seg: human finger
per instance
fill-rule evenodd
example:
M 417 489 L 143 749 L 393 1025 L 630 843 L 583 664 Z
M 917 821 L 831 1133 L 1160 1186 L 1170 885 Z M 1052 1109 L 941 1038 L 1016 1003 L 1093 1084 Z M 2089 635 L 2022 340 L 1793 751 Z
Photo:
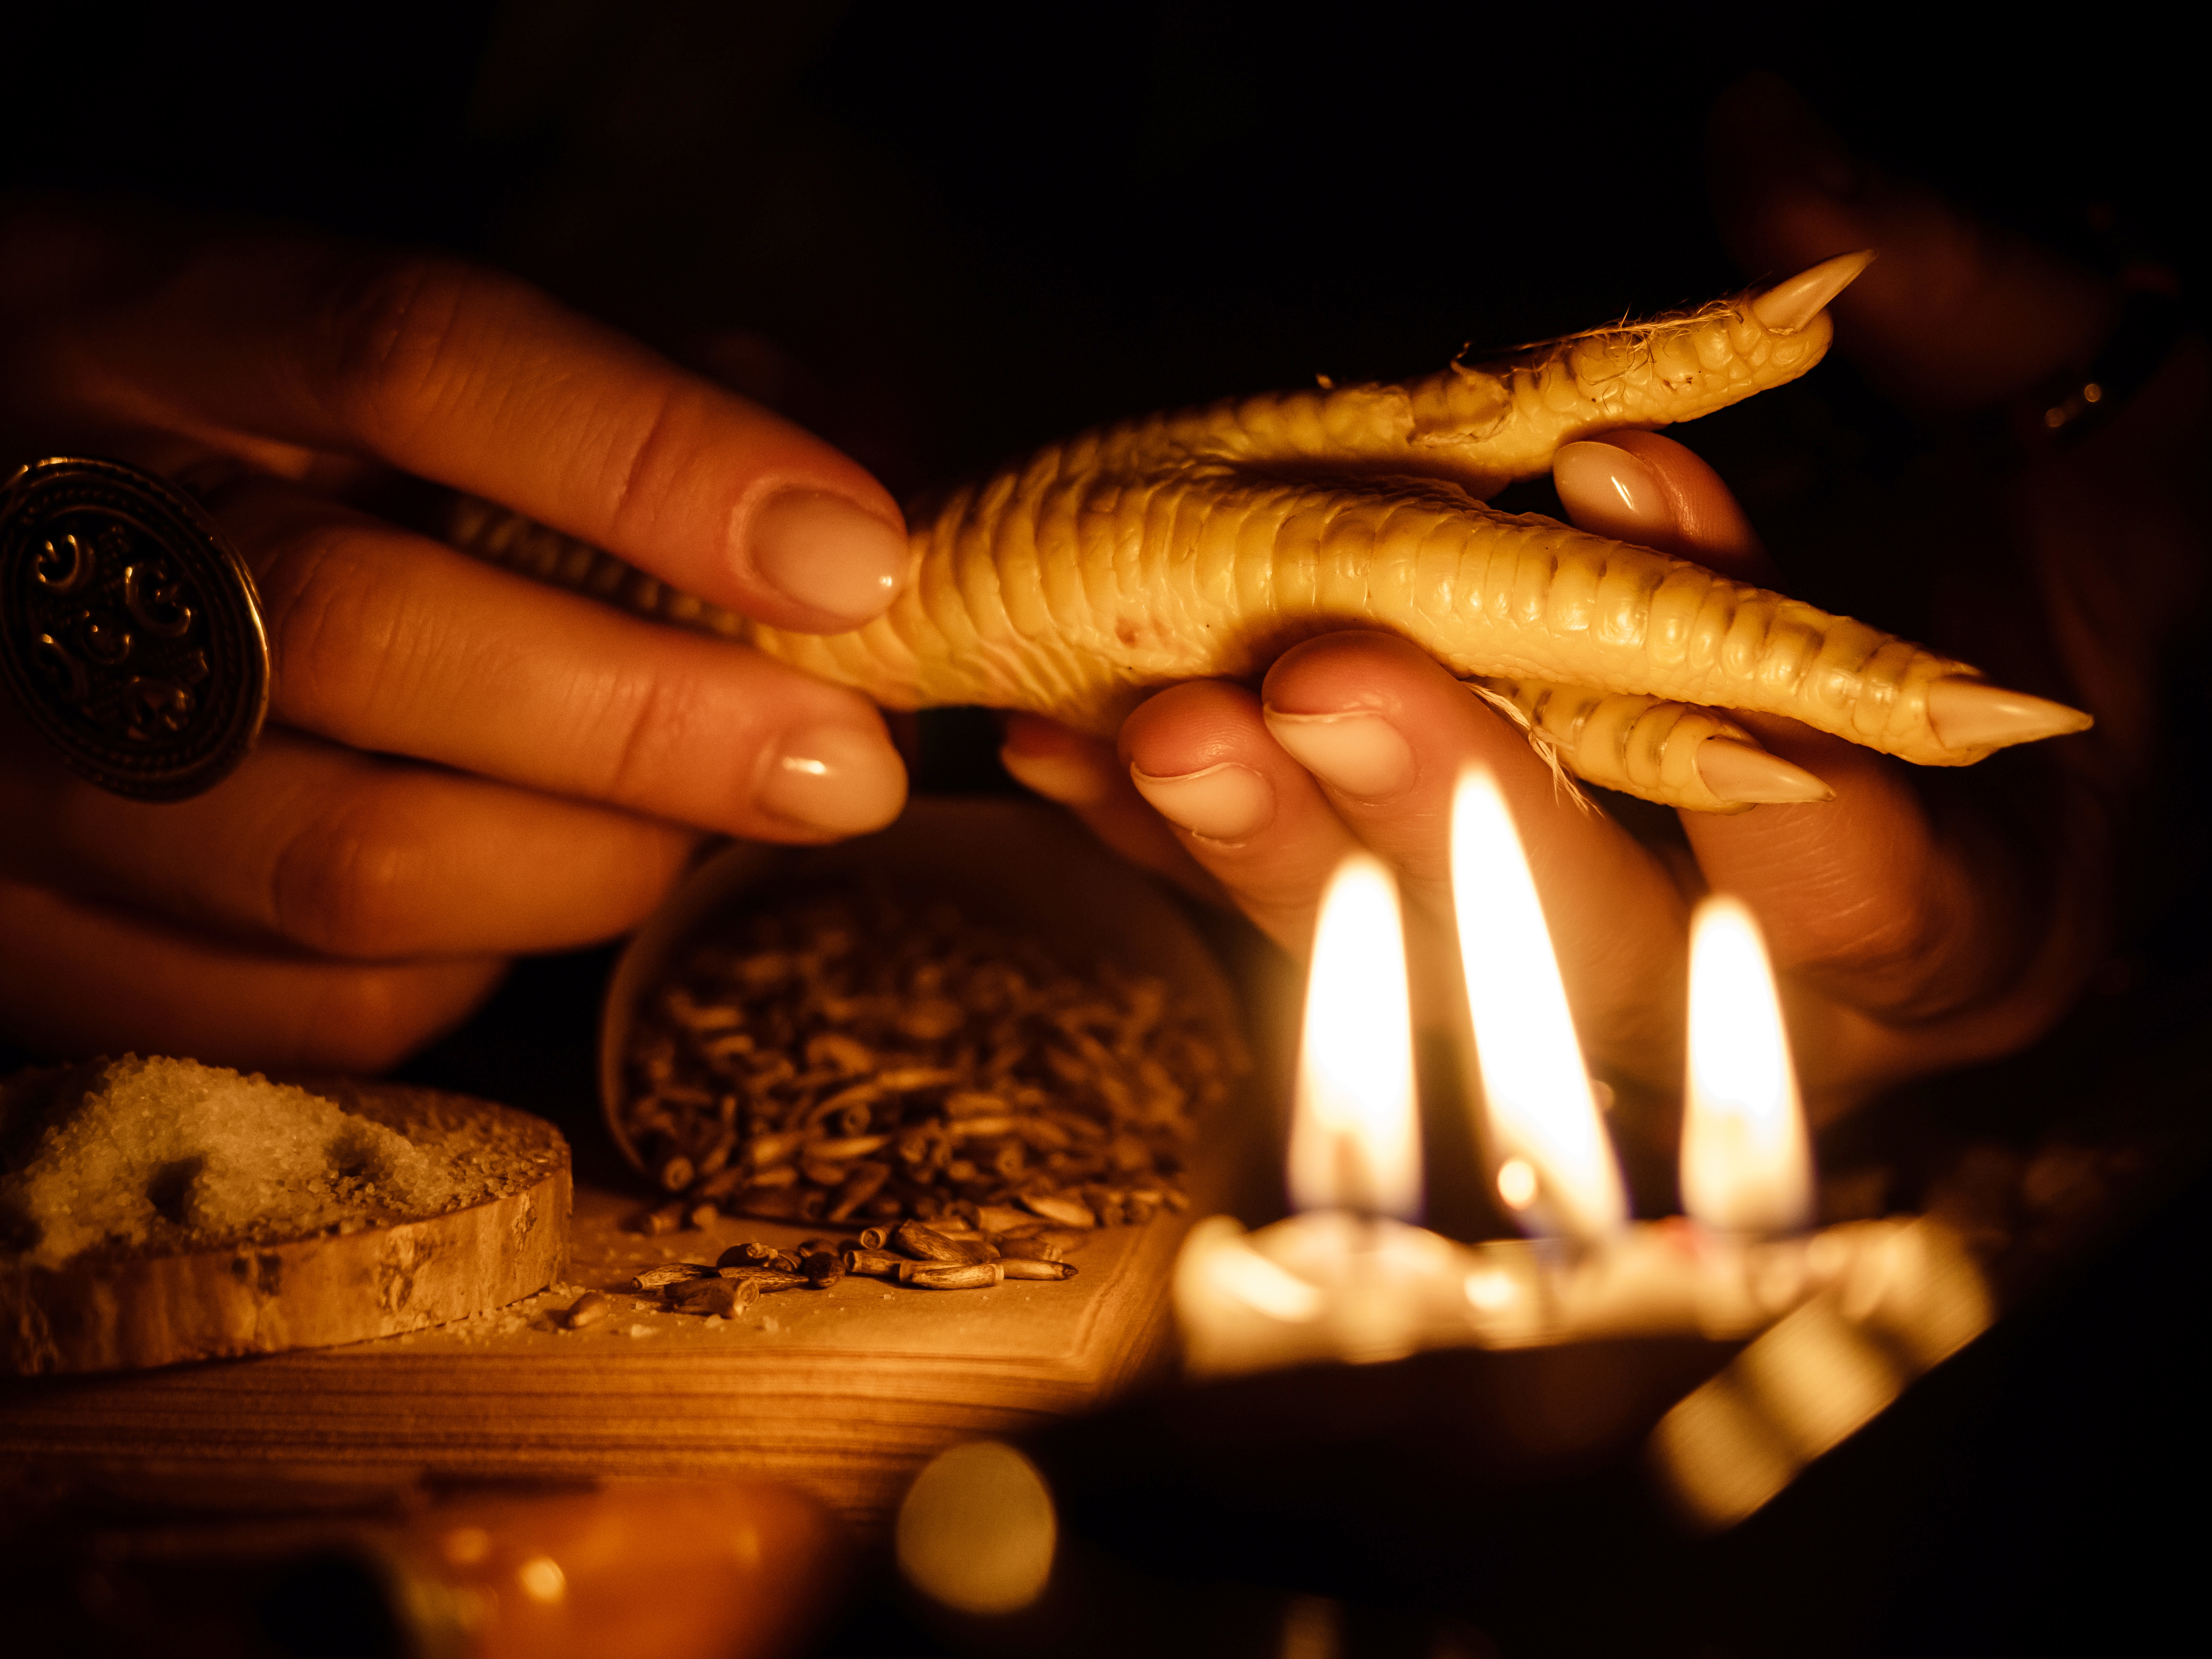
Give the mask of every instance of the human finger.
M 1881 177 L 1856 161 L 1805 100 L 1780 78 L 1762 72 L 1736 83 L 1716 104 L 1708 133 L 1711 174 L 1723 232 L 1740 265 L 1750 272 L 1796 270 L 1819 258 L 1857 248 L 1875 248 L 1878 259 L 1835 303 L 1839 341 L 1891 390 L 1931 413 L 1976 408 L 2034 386 L 2061 368 L 2088 363 L 2110 326 L 2115 305 L 2107 286 L 2029 241 L 1978 224 L 1926 191 Z
M 1487 765 L 1497 776 L 1525 844 L 1578 1024 L 1607 1061 L 1642 1074 L 1668 1075 L 1678 1052 L 1685 902 L 1669 871 L 1609 817 L 1581 802 L 1514 729 L 1410 642 L 1379 633 L 1334 633 L 1301 644 L 1276 662 L 1262 688 L 1268 732 L 1319 781 L 1333 811 L 1358 838 L 1399 870 L 1408 893 L 1443 915 L 1450 912 L 1450 802 L 1461 770 L 1472 762 Z
M 878 714 L 858 692 L 828 684 L 737 644 L 659 625 L 497 568 L 278 481 L 251 477 L 210 493 L 208 504 L 253 568 L 262 596 L 274 667 L 271 718 L 362 750 L 406 755 L 520 785 L 759 840 L 817 841 L 881 828 L 903 805 L 906 775 Z
M 578 946 L 620 933 L 647 915 L 680 872 L 697 836 L 671 823 L 499 785 L 480 778 L 358 754 L 279 728 L 270 731 L 250 761 L 215 789 L 186 801 L 155 805 L 120 799 L 33 753 L 23 732 L 0 752 L 0 868 L 85 896 L 100 897 L 246 943 L 292 946 L 323 956 L 369 960 L 542 951 Z
M 1780 574 L 1735 496 L 1711 466 L 1685 445 L 1657 433 L 1624 428 L 1562 447 L 1554 459 L 1553 482 L 1569 520 L 1580 528 L 1695 561 L 1736 579 L 1770 586 L 1777 585 Z
M 1818 998 L 1792 1029 L 1813 1095 L 1844 1103 L 1899 1078 L 2009 1053 L 2063 1013 L 2098 954 L 2093 880 L 2050 866 L 2034 836 L 2009 830 L 1972 799 L 1937 815 L 1921 792 L 1967 794 L 1975 781 L 1954 777 L 1914 781 L 1894 763 L 1784 719 L 1744 716 L 1769 749 L 1829 780 L 1836 795 L 1823 805 L 1761 805 L 1735 818 L 1684 813 L 1682 827 L 1712 888 L 1741 896 L 1760 918 L 1776 966 Z
M 382 1070 L 467 1016 L 495 987 L 505 965 L 497 958 L 468 957 L 394 964 L 338 963 L 193 936 L 125 909 L 76 899 L 42 886 L 0 878 L 0 933 L 10 945 L 0 957 L 0 1001 L 9 1040 L 33 1054 L 56 1055 L 126 1052 L 176 1054 L 247 1069 L 288 1068 L 372 1073 Z
M 107 421 L 194 434 L 220 447 L 277 444 L 374 459 L 493 500 L 599 546 L 702 599 L 783 628 L 842 631 L 881 613 L 904 580 L 909 553 L 897 503 L 856 463 L 783 418 L 690 374 L 509 276 L 440 257 L 379 252 L 283 236 L 226 234 L 185 241 L 173 233 L 31 208 L 6 225 L 5 311 L 39 319 L 0 409 L 38 410 L 46 420 Z
M 1165 821 L 1139 796 L 1114 746 L 1036 714 L 1016 712 L 1006 717 L 1000 759 L 1009 774 L 1030 790 L 1066 808 L 1109 847 L 1132 863 L 1175 882 L 1197 896 L 1214 902 L 1227 902 L 1227 894 L 1190 854 Z
M 1310 945 L 1319 897 L 1332 872 L 1360 843 L 1333 811 L 1311 776 L 1270 736 L 1259 700 L 1243 688 L 1221 681 L 1194 681 L 1169 688 L 1139 706 L 1124 722 L 1119 746 L 1137 792 L 1170 825 L 1183 847 L 1257 925 L 1294 955 L 1302 957 Z

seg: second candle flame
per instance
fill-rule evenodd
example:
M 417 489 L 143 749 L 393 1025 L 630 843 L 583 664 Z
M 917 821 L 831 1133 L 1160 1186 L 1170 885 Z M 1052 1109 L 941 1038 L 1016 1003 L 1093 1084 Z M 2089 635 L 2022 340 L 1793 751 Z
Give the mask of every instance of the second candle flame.
M 1540 903 L 1509 811 L 1488 769 L 1471 766 L 1462 774 L 1455 790 L 1451 829 L 1451 875 L 1461 951 L 1487 1114 L 1486 1138 L 1501 1197 L 1526 1216 L 1532 1231 L 1554 1231 L 1593 1240 L 1625 1224 L 1627 1209 L 1621 1179 L 1583 1060 Z

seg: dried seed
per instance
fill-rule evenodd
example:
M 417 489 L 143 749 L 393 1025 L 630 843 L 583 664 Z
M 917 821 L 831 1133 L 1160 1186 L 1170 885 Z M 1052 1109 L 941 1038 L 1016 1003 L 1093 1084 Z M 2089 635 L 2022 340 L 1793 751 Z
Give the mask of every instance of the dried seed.
M 854 1164 L 834 1195 L 827 1214 L 830 1221 L 844 1221 L 860 1206 L 872 1200 L 890 1177 L 892 1170 L 887 1163 L 871 1161 Z
M 830 1067 L 847 1076 L 857 1076 L 872 1070 L 876 1065 L 876 1054 L 866 1044 L 843 1033 L 824 1032 L 809 1040 L 805 1052 L 811 1067 Z
M 787 1163 L 804 1143 L 805 1138 L 802 1131 L 787 1131 L 761 1135 L 752 1140 L 747 1149 L 747 1157 L 755 1169 L 763 1170 Z
M 1098 1224 L 1097 1217 L 1081 1203 L 1062 1196 L 1024 1194 L 1019 1201 L 1032 1212 L 1046 1219 L 1067 1227 L 1091 1230 Z
M 902 1012 L 895 1023 L 902 1033 L 918 1041 L 936 1041 L 951 1035 L 965 1022 L 965 1013 L 959 1004 L 944 997 L 927 997 L 918 1000 Z
M 909 1066 L 886 1070 L 878 1073 L 874 1080 L 885 1092 L 911 1092 L 945 1085 L 957 1081 L 958 1073 L 950 1069 L 921 1066 Z
M 612 1311 L 613 1304 L 610 1298 L 599 1291 L 587 1291 L 567 1310 L 564 1322 L 569 1329 L 584 1329 L 604 1320 Z
M 816 1160 L 836 1161 L 860 1158 L 878 1151 L 891 1143 L 892 1136 L 879 1133 L 822 1140 L 807 1148 L 810 1158 Z
M 694 1167 L 690 1159 L 679 1154 L 664 1161 L 658 1172 L 658 1178 L 661 1185 L 669 1191 L 680 1193 L 689 1187 L 694 1176 Z
M 1006 1258 L 996 1264 L 1006 1279 L 1048 1280 L 1063 1280 L 1075 1276 L 1077 1269 L 1073 1263 L 1017 1256 Z
M 953 1265 L 931 1266 L 915 1265 L 901 1273 L 901 1282 L 916 1288 L 937 1290 L 951 1290 L 986 1287 L 999 1285 L 1003 1279 L 1002 1263 L 992 1261 Z
M 1019 1259 L 1057 1263 L 1064 1258 L 1064 1248 L 1055 1243 L 1042 1242 L 1033 1237 L 1002 1239 L 999 1247 L 1001 1258 L 1009 1261 Z
M 866 1228 L 858 1235 L 857 1243 L 861 1249 L 871 1251 L 879 1250 L 886 1241 L 887 1231 L 884 1227 L 878 1225 Z
M 844 1255 L 845 1270 L 852 1274 L 878 1278 L 896 1279 L 902 1267 L 911 1267 L 913 1263 L 880 1250 L 863 1249 L 849 1249 Z
M 725 1168 L 697 1186 L 694 1190 L 700 1197 L 720 1200 L 749 1184 L 750 1174 L 744 1165 L 738 1164 Z
M 698 1263 L 672 1263 L 641 1270 L 632 1279 L 633 1287 L 640 1291 L 652 1291 L 672 1284 L 713 1276 L 716 1271 L 714 1267 Z
M 801 1270 L 814 1289 L 826 1289 L 836 1284 L 844 1274 L 845 1269 L 838 1256 L 826 1249 L 806 1254 L 800 1257 Z
M 635 1231 L 651 1236 L 661 1236 L 680 1230 L 683 1224 L 684 1206 L 679 1202 L 670 1202 L 641 1213 L 633 1219 L 632 1225 Z
M 717 1277 L 724 1282 L 744 1282 L 754 1285 L 760 1294 L 773 1293 L 806 1286 L 808 1280 L 803 1274 L 794 1272 L 754 1267 L 722 1268 Z M 671 1293 L 684 1296 L 696 1293 L 690 1285 L 676 1287 Z
M 754 1303 L 767 1289 L 780 1288 L 765 1285 L 757 1278 L 720 1278 L 700 1282 L 696 1288 L 686 1286 L 682 1293 L 671 1292 L 671 1304 L 683 1313 L 727 1318 L 734 1316 L 744 1308 Z
M 719 1271 L 748 1268 L 769 1268 L 787 1272 L 797 1272 L 797 1257 L 791 1253 L 760 1241 L 745 1241 L 725 1249 L 717 1259 L 715 1268 Z
M 890 1243 L 910 1256 L 921 1261 L 957 1264 L 973 1264 L 986 1259 L 980 1242 L 954 1241 L 934 1229 L 913 1220 L 902 1223 L 891 1234 Z
M 714 1226 L 720 1220 L 720 1212 L 716 1206 L 710 1202 L 697 1205 L 689 1212 L 686 1218 L 690 1228 L 704 1230 Z

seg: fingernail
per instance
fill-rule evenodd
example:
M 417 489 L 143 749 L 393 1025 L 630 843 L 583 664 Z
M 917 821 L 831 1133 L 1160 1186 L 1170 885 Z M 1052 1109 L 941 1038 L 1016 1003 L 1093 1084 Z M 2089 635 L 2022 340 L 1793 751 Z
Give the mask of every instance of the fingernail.
M 1089 805 L 1103 799 L 1111 788 L 1111 780 L 1082 758 L 1067 753 L 1036 753 L 1018 750 L 1009 744 L 1000 750 L 1001 764 L 1017 781 L 1044 798 L 1071 806 Z
M 822 492 L 793 491 L 773 497 L 750 516 L 744 532 L 753 567 L 762 579 L 788 599 L 853 625 L 880 615 L 896 596 L 908 566 L 908 544 L 905 534 L 845 497 Z
M 1267 709 L 1266 724 L 1277 741 L 1294 759 L 1328 786 L 1357 799 L 1378 799 L 1395 793 L 1410 785 L 1417 771 L 1410 746 L 1394 725 L 1382 716 L 1364 711 L 1325 714 L 1286 714 Z
M 1785 332 L 1799 331 L 1815 318 L 1875 259 L 1873 250 L 1863 250 L 1831 258 L 1767 289 L 1751 301 L 1750 311 L 1764 328 Z
M 1833 790 L 1819 777 L 1770 752 L 1745 743 L 1724 738 L 1710 738 L 1698 746 L 1695 757 L 1698 774 L 1712 793 L 1732 805 L 1812 803 L 1833 799 Z
M 1190 832 L 1215 841 L 1242 841 L 1266 827 L 1274 816 L 1275 800 L 1271 783 L 1261 773 L 1239 763 L 1224 763 L 1190 774 L 1155 777 L 1132 766 L 1131 777 L 1139 792 L 1162 816 Z
M 1938 680 L 1929 687 L 1926 704 L 1929 720 L 1938 740 L 1950 749 L 1970 750 L 2001 747 L 2083 730 L 2094 724 L 2090 715 L 2061 704 L 1982 682 L 1954 677 Z
M 789 735 L 781 751 L 770 763 L 758 794 L 759 805 L 777 816 L 831 835 L 853 835 L 884 827 L 897 817 L 905 800 L 907 783 L 903 765 L 883 732 L 842 724 L 817 726 Z
M 1563 506 L 1578 526 L 1629 542 L 1649 543 L 1671 537 L 1678 528 L 1675 514 L 1650 469 L 1629 451 L 1597 441 L 1579 441 L 1562 447 L 1555 454 L 1553 477 Z

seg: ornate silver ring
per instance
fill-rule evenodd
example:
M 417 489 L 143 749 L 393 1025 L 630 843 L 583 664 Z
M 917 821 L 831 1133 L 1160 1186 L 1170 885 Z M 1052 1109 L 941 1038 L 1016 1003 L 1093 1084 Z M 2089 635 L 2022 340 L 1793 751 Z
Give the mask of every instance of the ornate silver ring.
M 0 673 L 27 720 L 72 769 L 106 790 L 138 800 L 172 801 L 191 798 L 220 782 L 252 750 L 266 713 L 271 674 L 266 635 L 255 585 L 247 564 L 198 505 L 167 479 L 115 460 L 55 456 L 23 465 L 0 489 Z

